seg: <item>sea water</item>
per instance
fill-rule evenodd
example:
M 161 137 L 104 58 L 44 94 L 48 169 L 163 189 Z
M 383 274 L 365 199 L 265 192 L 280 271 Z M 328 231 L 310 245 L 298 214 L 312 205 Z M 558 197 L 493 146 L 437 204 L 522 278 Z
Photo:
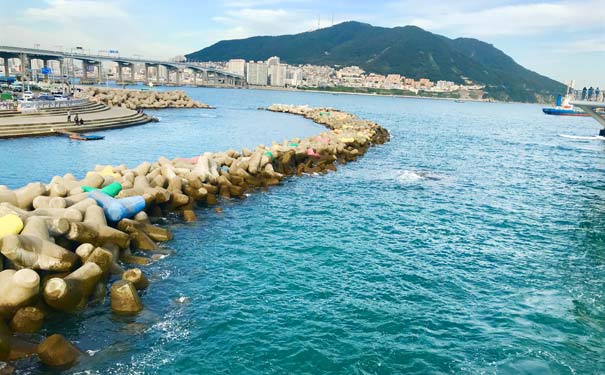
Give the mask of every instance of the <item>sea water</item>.
M 395 374 L 547 374 L 591 374 L 605 371 L 605 142 L 595 138 L 599 127 L 591 119 L 545 116 L 537 105 L 480 103 L 334 94 L 189 88 L 190 96 L 217 107 L 213 110 L 187 109 L 148 111 L 162 121 L 141 126 L 103 132 L 104 142 L 78 142 L 59 137 L 0 140 L 0 183 L 15 187 L 36 180 L 48 181 L 53 175 L 71 172 L 80 177 L 97 164 L 125 164 L 129 166 L 164 155 L 170 158 L 243 147 L 317 134 L 323 128 L 299 117 L 256 110 L 274 103 L 332 106 L 380 123 L 392 133 L 391 142 L 370 149 L 364 157 L 325 175 L 290 178 L 268 191 L 251 194 L 246 200 L 222 201 L 223 213 L 200 207 L 196 224 L 169 222 L 176 239 L 163 245 L 169 255 L 144 270 L 152 284 L 141 296 L 146 309 L 135 318 L 112 315 L 108 300 L 66 317 L 63 313 L 48 317 L 42 335 L 61 332 L 87 353 L 86 359 L 68 372 L 85 374 Z M 23 373 L 50 372 L 33 358 L 17 365 Z

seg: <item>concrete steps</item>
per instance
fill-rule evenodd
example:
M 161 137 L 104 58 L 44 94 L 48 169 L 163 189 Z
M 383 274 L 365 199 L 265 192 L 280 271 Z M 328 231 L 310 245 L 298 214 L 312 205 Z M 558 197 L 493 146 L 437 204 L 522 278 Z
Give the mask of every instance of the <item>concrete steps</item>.
M 6 125 L 0 126 L 0 139 L 5 138 L 9 138 L 31 136 L 41 136 L 56 135 L 55 130 L 64 130 L 76 132 L 85 132 L 125 127 L 142 124 L 153 121 L 153 118 L 142 113 L 136 113 L 125 116 L 104 119 L 100 119 L 85 121 L 85 125 L 77 125 L 66 122 L 62 123 L 34 124 Z
M 16 110 L 0 110 L 0 117 L 8 117 L 12 116 L 19 115 L 22 113 Z
M 71 111 L 72 116 L 76 114 L 91 113 L 99 112 L 109 110 L 107 109 L 111 108 L 101 103 L 90 102 L 83 105 L 60 108 L 55 108 L 41 109 L 36 112 L 27 113 L 23 113 L 15 111 L 12 111 L 4 113 L 0 111 L 0 117 L 13 117 L 17 116 L 21 117 L 26 116 L 54 115 L 61 116 L 66 116 L 68 111 Z

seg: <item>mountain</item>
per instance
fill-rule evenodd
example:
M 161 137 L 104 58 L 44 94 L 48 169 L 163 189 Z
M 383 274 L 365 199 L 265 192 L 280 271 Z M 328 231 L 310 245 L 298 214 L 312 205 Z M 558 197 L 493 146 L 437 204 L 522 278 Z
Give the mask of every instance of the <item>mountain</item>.
M 384 74 L 397 73 L 415 79 L 428 78 L 433 81 L 444 80 L 464 83 L 466 79 L 486 86 L 487 96 L 497 99 L 530 102 L 548 100 L 552 97 L 565 91 L 565 85 L 527 69 L 518 64 L 510 57 L 492 45 L 475 39 L 465 38 L 450 39 L 413 26 L 387 28 L 356 22 L 345 22 L 331 27 L 293 35 L 251 37 L 246 39 L 221 41 L 211 46 L 187 55 L 187 59 L 201 61 L 225 61 L 235 57 L 250 60 L 264 60 L 272 56 L 278 56 L 290 64 L 338 65 L 343 66 L 357 65 L 368 72 Z

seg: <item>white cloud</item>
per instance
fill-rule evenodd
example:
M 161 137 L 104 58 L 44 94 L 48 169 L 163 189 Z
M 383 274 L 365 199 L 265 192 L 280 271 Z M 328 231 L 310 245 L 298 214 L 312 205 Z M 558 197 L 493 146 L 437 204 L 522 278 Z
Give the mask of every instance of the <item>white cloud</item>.
M 505 5 L 471 11 L 457 11 L 447 8 L 445 12 L 409 18 L 409 23 L 434 31 L 454 31 L 461 36 L 487 37 L 496 36 L 526 36 L 547 33 L 559 33 L 574 32 L 602 27 L 602 22 L 605 11 L 605 0 L 587 0 L 589 1 L 565 2 L 535 3 L 516 5 Z
M 308 0 L 234 0 L 232 1 L 227 1 L 223 2 L 224 6 L 232 8 L 253 8 L 257 7 L 266 6 L 280 5 L 290 3 L 301 3 L 308 2 Z
M 577 53 L 588 54 L 597 53 L 601 54 L 605 53 L 605 36 L 603 36 L 598 38 L 584 39 L 574 41 L 556 45 L 552 47 L 558 52 L 566 54 L 579 54 Z
M 117 49 L 123 54 L 130 55 L 138 54 L 152 58 L 167 58 L 184 53 L 183 48 L 168 37 L 164 40 L 156 39 L 148 30 L 145 24 L 140 24 L 128 11 L 125 6 L 126 2 L 120 1 L 65 0 L 45 0 L 45 4 L 41 6 L 26 8 L 14 17 L 0 16 L 4 38 L 3 44 L 34 47 L 34 44 L 39 44 L 41 48 L 69 50 L 76 46 L 82 46 L 92 53 L 96 53 L 100 50 Z
M 310 30 L 314 28 L 316 24 L 306 11 L 298 10 L 272 9 L 244 8 L 235 10 L 228 10 L 223 15 L 214 17 L 213 20 L 228 27 L 227 34 L 236 38 L 240 38 L 258 35 L 277 35 L 295 33 Z
M 25 9 L 24 14 L 28 20 L 37 21 L 43 21 L 57 23 L 79 22 L 83 20 L 92 20 L 107 19 L 124 21 L 130 19 L 128 13 L 121 8 L 119 2 L 113 1 L 74 0 L 73 0 L 46 0 L 47 6 L 42 8 L 29 8 Z

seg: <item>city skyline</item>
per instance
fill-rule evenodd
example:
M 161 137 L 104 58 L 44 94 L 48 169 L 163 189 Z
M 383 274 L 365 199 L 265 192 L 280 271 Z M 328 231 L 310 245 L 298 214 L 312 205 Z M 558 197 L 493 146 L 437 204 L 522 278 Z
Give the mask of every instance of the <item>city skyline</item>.
M 572 79 L 576 80 L 576 87 L 586 85 L 605 86 L 605 78 L 600 71 L 600 62 L 605 56 L 605 39 L 598 15 L 605 13 L 605 0 L 536 2 L 530 1 L 461 1 L 445 4 L 428 0 L 420 4 L 403 1 L 368 4 L 360 2 L 335 2 L 327 4 L 312 0 L 252 0 L 230 1 L 218 4 L 180 0 L 169 3 L 161 2 L 70 0 L 28 0 L 15 4 L 6 4 L 0 18 L 5 30 L 0 44 L 67 49 L 80 45 L 93 52 L 116 48 L 123 55 L 143 55 L 147 57 L 166 58 L 192 52 L 224 39 L 243 38 L 258 35 L 276 35 L 303 32 L 349 20 L 353 20 L 388 27 L 412 24 L 448 37 L 473 37 L 495 45 L 525 67 L 565 83 Z

